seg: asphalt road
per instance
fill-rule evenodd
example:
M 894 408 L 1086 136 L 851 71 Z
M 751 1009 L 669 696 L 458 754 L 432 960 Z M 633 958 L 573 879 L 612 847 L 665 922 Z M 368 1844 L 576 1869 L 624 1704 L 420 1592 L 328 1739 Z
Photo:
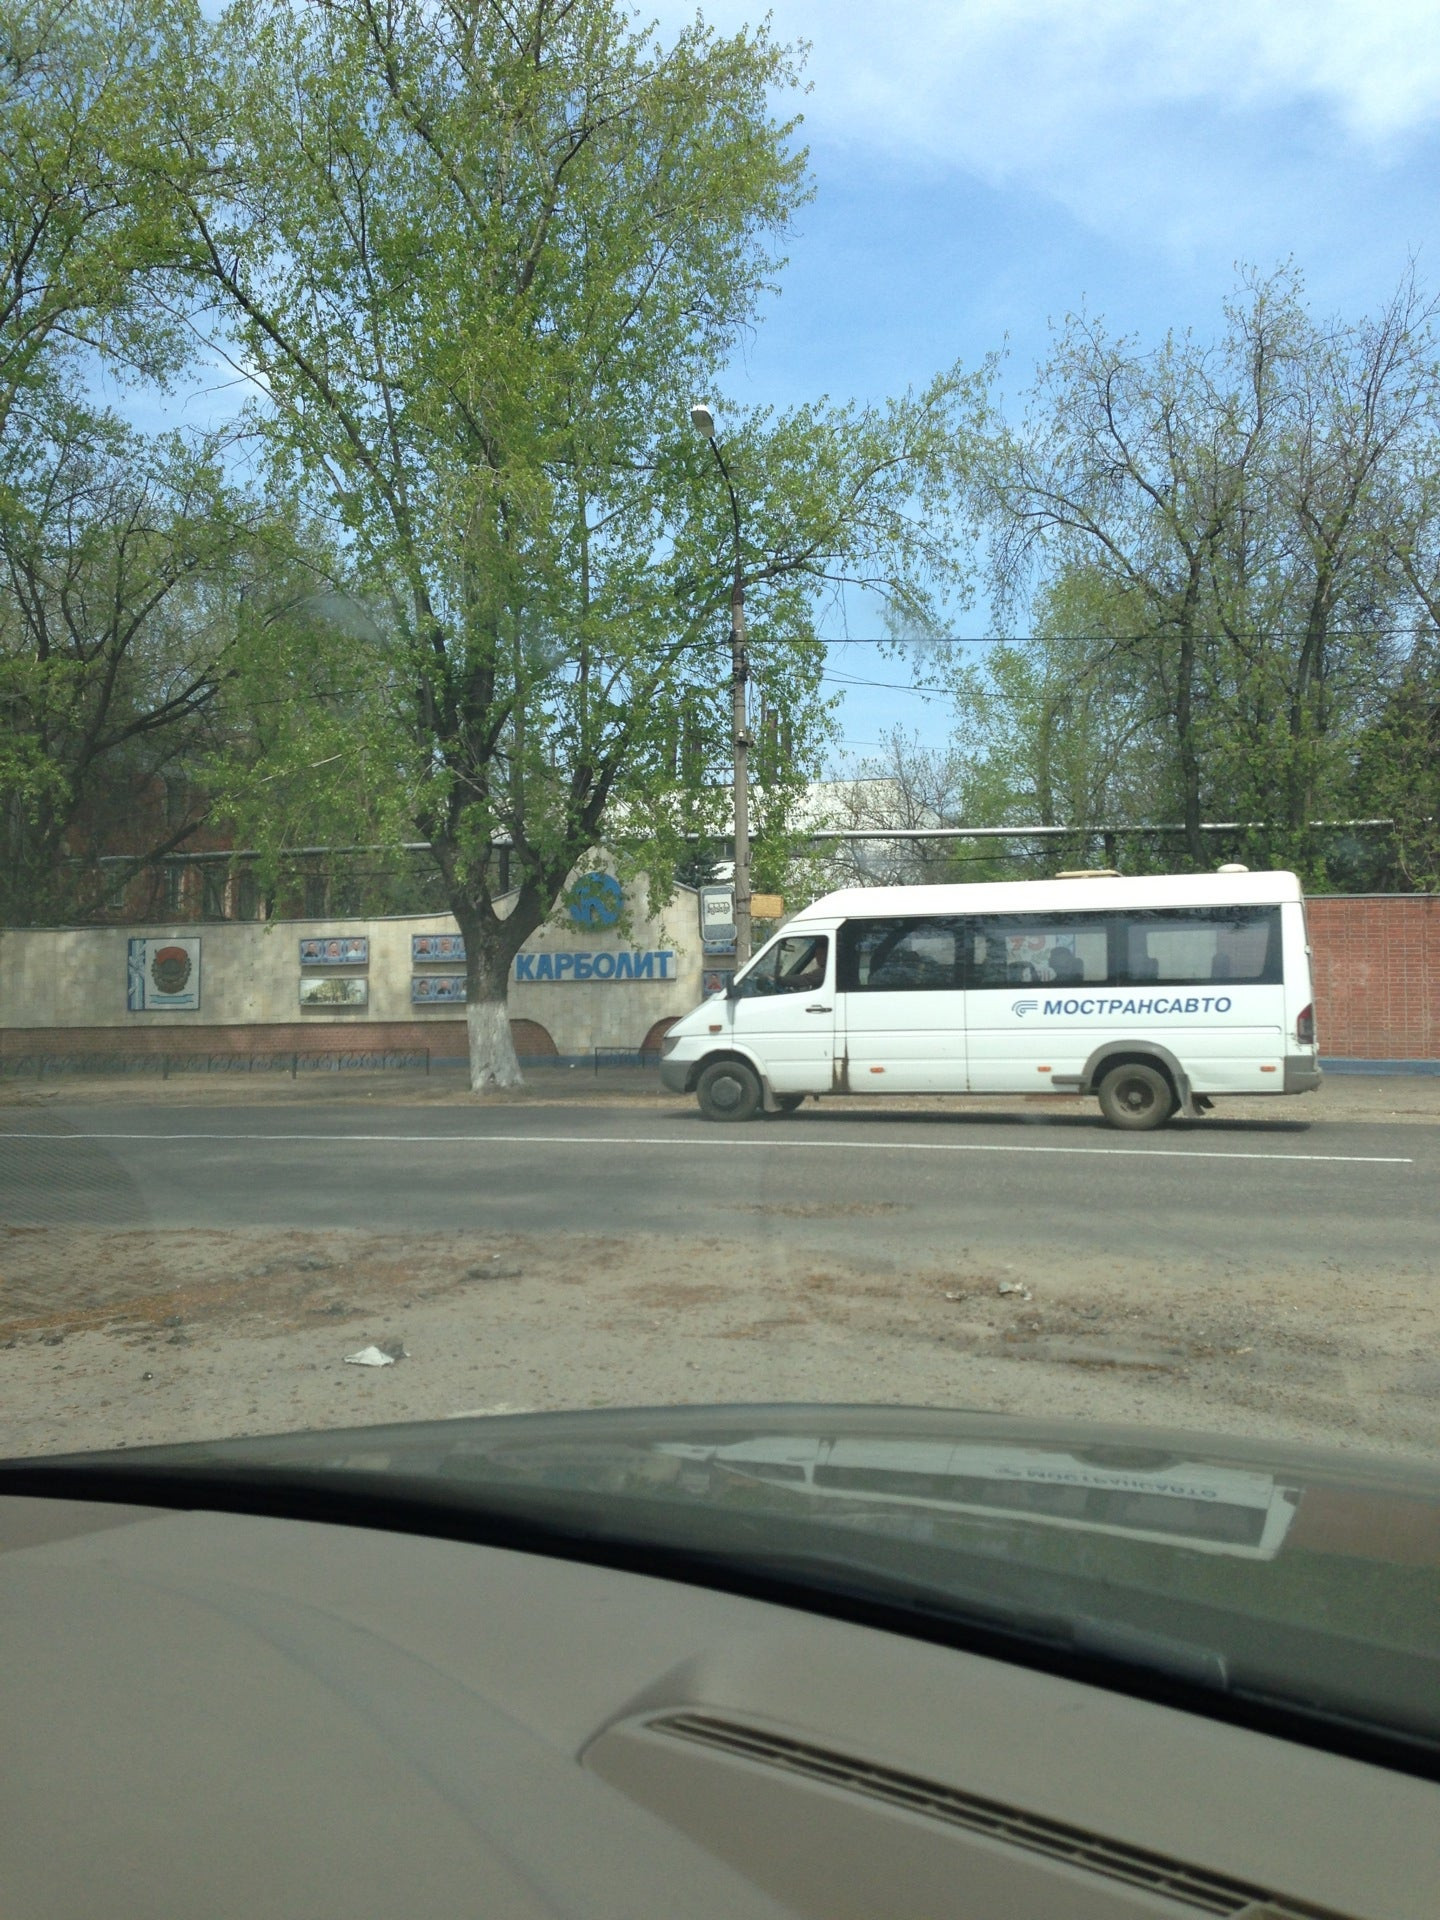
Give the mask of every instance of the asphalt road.
M 690 1111 L 565 1106 L 429 1111 L 363 1101 L 308 1111 L 290 1106 L 64 1106 L 0 1113 L 0 1223 L 11 1229 L 63 1226 L 523 1233 L 671 1233 L 714 1244 L 791 1245 L 928 1261 L 962 1246 L 996 1248 L 1017 1241 L 1079 1255 L 1167 1258 L 1334 1263 L 1354 1273 L 1392 1264 L 1434 1271 L 1440 1210 L 1440 1128 L 1379 1124 L 1206 1120 L 1143 1136 L 1116 1134 L 1085 1114 L 846 1113 L 821 1107 L 740 1128 L 708 1126 Z

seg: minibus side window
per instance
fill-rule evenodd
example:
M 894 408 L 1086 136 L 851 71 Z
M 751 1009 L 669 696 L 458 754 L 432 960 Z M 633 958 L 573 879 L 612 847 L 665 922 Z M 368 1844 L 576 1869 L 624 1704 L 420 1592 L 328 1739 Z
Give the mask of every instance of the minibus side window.
M 736 998 L 766 997 L 819 990 L 824 985 L 828 956 L 828 938 L 821 935 L 786 937 L 778 942 L 737 983 Z
M 1278 907 L 1139 910 L 1116 917 L 1116 985 L 1278 984 L 1282 977 L 1280 914 Z
M 848 922 L 840 934 L 840 988 L 845 992 L 890 991 L 945 991 L 959 988 L 965 931 L 963 922 L 955 917 L 860 920 Z
M 986 915 L 972 926 L 970 986 L 977 988 L 1029 985 L 1104 985 L 1110 976 L 1107 916 L 1088 914 L 1061 914 L 1045 916 Z

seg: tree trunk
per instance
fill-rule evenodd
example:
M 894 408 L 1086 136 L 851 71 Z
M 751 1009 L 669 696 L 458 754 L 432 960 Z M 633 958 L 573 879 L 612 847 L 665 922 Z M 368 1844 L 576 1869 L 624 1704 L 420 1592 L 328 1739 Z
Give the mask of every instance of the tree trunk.
M 475 998 L 467 983 L 466 1021 L 471 1092 L 480 1094 L 521 1085 L 523 1081 L 510 1029 L 506 998 Z
M 1193 702 L 1196 665 L 1195 639 L 1187 627 L 1182 633 L 1177 666 L 1177 687 L 1174 711 L 1182 795 L 1182 808 L 1186 847 L 1193 862 L 1201 868 L 1206 864 L 1206 852 L 1201 827 L 1201 773 L 1195 738 Z
M 511 962 L 520 942 L 494 937 L 505 932 L 506 922 L 487 927 L 479 915 L 457 916 L 466 945 L 466 1027 L 471 1092 L 478 1094 L 519 1086 L 523 1081 L 510 1030 L 507 995 Z

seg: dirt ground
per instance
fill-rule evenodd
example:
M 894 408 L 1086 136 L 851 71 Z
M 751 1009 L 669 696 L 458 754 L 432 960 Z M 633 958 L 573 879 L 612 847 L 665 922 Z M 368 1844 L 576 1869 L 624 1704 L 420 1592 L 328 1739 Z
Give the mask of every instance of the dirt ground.
M 0 1456 L 392 1420 L 594 1405 L 830 1400 L 965 1406 L 1291 1437 L 1434 1457 L 1440 1448 L 1440 1233 L 1434 1267 L 1350 1275 L 1336 1269 L 1171 1268 L 1160 1291 L 1137 1261 L 1075 1261 L 1057 1278 L 1053 1248 L 1006 1245 L 1005 1257 L 916 1272 L 897 1244 L 894 1267 L 815 1257 L 779 1243 L 764 1262 L 661 1237 L 510 1236 L 0 1228 Z M 355 1099 L 465 1101 L 460 1087 L 349 1073 L 291 1083 L 171 1081 L 163 1099 Z M 1440 1077 L 1335 1079 L 1306 1102 L 1306 1118 L 1440 1124 Z M 55 1088 L 0 1083 L 0 1102 L 30 1106 L 141 1097 L 139 1084 L 57 1082 Z M 588 1098 L 672 1106 L 646 1075 L 633 1086 L 604 1082 Z M 406 1356 L 383 1368 L 350 1365 L 345 1357 L 373 1343 Z M 558 1097 L 544 1085 L 511 1101 Z
M 39 1309 L 36 1285 L 3 1288 L 12 1309 L 0 1325 L 0 1454 L 21 1454 L 384 1420 L 592 1405 L 816 1399 L 982 1407 L 1278 1435 L 1431 1455 L 1440 1450 L 1440 1294 L 1430 1273 L 1353 1281 L 1336 1271 L 1269 1274 L 1168 1271 L 1162 1293 L 1147 1274 L 1096 1260 L 1054 1278 L 1053 1251 L 1012 1248 L 1012 1262 L 924 1272 L 787 1256 L 758 1270 L 657 1237 L 577 1238 L 127 1232 L 72 1229 L 0 1235 L 2 1269 L 42 1283 L 47 1267 L 104 1275 L 104 1299 L 78 1313 Z M 348 1365 L 345 1356 L 373 1343 L 407 1355 L 384 1369 Z

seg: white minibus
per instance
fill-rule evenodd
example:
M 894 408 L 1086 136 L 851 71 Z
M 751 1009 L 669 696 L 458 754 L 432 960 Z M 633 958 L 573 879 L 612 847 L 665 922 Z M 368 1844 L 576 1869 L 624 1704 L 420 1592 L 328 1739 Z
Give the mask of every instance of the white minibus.
M 695 1092 L 707 1118 L 730 1122 L 795 1109 L 808 1096 L 831 1094 L 1018 1094 L 1052 1090 L 1096 1097 L 1109 1124 L 1138 1131 L 1208 1110 L 1217 1095 L 1301 1093 L 1320 1084 L 1303 894 L 1293 873 L 1224 870 L 1211 875 L 1156 876 L 1080 875 L 1033 882 L 847 890 L 827 895 L 791 918 L 718 993 L 678 1020 L 663 1041 L 662 1079 L 671 1091 Z
M 658 1451 L 678 1457 L 702 1490 L 722 1489 L 727 1480 L 786 1486 L 802 1497 L 845 1507 L 844 1520 L 862 1521 L 871 1502 L 891 1515 L 907 1507 L 943 1519 L 956 1516 L 1013 1520 L 1257 1559 L 1274 1559 L 1285 1540 L 1301 1498 L 1299 1487 L 1282 1485 L 1266 1473 L 1154 1454 L 1133 1446 L 1076 1453 L 1032 1446 L 771 1435 L 723 1446 L 668 1442 Z

